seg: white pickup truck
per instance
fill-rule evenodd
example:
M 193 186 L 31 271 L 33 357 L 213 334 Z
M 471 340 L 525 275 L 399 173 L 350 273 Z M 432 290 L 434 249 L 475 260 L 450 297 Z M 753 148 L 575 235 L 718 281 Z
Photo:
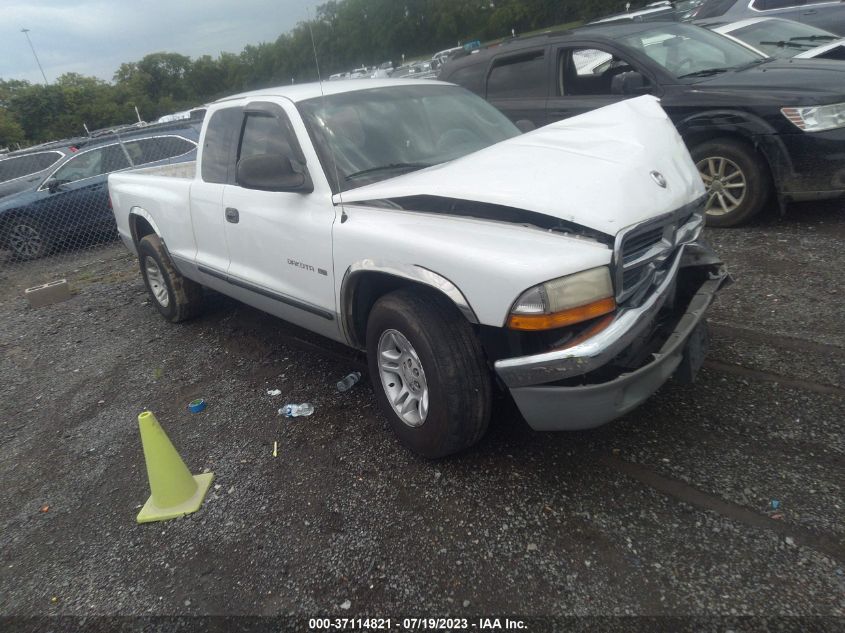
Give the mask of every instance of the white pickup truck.
M 431 81 L 360 80 L 262 90 L 221 100 L 208 107 L 196 163 L 110 175 L 109 188 L 121 238 L 139 257 L 141 273 L 160 313 L 174 323 L 192 316 L 201 306 L 203 285 L 366 353 L 377 400 L 402 442 L 431 459 L 459 451 L 478 441 L 486 431 L 496 387 L 508 391 L 528 423 L 537 430 L 584 429 L 608 422 L 641 403 L 671 377 L 691 381 L 702 361 L 707 341 L 704 314 L 718 290 L 729 278 L 720 260 L 700 238 L 704 190 L 694 163 L 656 98 L 636 98 L 524 134 L 489 104 L 457 86 Z

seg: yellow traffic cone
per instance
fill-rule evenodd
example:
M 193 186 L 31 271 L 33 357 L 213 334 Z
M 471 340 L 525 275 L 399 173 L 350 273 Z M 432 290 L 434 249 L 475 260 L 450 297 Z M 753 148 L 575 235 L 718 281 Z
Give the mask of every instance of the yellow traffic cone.
M 152 412 L 146 411 L 139 415 L 138 420 L 150 487 L 151 495 L 137 517 L 137 523 L 143 523 L 167 520 L 195 512 L 200 508 L 213 479 L 213 473 L 205 473 L 192 476 Z

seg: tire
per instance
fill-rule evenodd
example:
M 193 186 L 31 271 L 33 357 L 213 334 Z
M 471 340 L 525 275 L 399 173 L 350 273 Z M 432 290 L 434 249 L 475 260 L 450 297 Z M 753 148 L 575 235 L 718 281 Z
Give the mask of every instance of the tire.
M 411 450 L 426 458 L 435 459 L 459 452 L 477 443 L 487 431 L 491 407 L 491 388 L 490 375 L 480 343 L 469 323 L 447 299 L 435 293 L 412 289 L 402 289 L 380 298 L 370 313 L 367 326 L 367 347 L 369 368 L 379 406 L 402 443 Z M 404 388 L 409 396 L 399 400 L 399 405 L 408 404 L 410 411 L 403 417 L 392 403 Z
M 144 282 L 154 304 L 163 317 L 174 323 L 187 320 L 197 315 L 201 309 L 203 297 L 202 286 L 182 276 L 174 267 L 159 237 L 153 234 L 143 238 L 138 244 L 139 264 Z
M 24 217 L 19 217 L 11 220 L 7 226 L 4 238 L 5 244 L 12 252 L 16 259 L 25 261 L 38 259 L 48 254 L 52 249 L 52 243 L 45 231 L 42 223 L 32 218 Z
M 692 148 L 691 155 L 698 168 L 708 192 L 706 207 L 706 222 L 708 226 L 721 227 L 733 227 L 743 224 L 760 212 L 770 197 L 772 190 L 772 182 L 770 172 L 763 158 L 749 144 L 726 137 L 705 142 Z

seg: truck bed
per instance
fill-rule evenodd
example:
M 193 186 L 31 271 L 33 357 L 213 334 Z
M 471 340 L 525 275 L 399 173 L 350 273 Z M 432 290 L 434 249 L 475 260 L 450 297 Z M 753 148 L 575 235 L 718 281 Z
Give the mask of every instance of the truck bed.
M 131 218 L 132 214 L 149 222 L 153 229 L 157 232 L 154 218 L 168 219 L 168 245 L 173 253 L 191 258 L 195 250 L 190 214 L 190 191 L 196 174 L 196 162 L 192 161 L 109 174 L 108 186 L 119 234 L 128 247 L 134 251 Z

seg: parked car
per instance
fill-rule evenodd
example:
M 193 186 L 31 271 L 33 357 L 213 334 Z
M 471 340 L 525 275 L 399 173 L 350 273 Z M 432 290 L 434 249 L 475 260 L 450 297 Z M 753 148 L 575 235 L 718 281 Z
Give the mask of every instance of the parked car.
M 178 323 L 200 310 L 204 285 L 366 353 L 378 404 L 401 440 L 419 454 L 436 459 L 477 443 L 487 428 L 496 378 L 507 388 L 530 425 L 539 430 L 581 429 L 601 425 L 640 404 L 672 375 L 689 381 L 702 361 L 706 342 L 705 311 L 727 276 L 718 258 L 699 238 L 705 189 L 683 143 L 656 99 L 644 96 L 524 134 L 488 103 L 455 85 L 409 79 L 286 86 L 239 95 L 211 104 L 201 137 L 198 163 L 191 177 L 179 177 L 171 167 L 112 174 L 108 180 L 119 232 L 127 247 L 138 253 L 142 277 L 161 316 Z
M 77 150 L 78 146 L 76 142 L 70 141 L 65 143 L 53 143 L 41 146 L 37 148 L 8 153 L 0 156 L 0 199 L 30 188 L 36 183 L 40 182 L 49 171 L 69 154 Z
M 657 96 L 687 144 L 708 188 L 707 222 L 716 226 L 734 226 L 745 222 L 761 210 L 773 192 L 781 202 L 845 196 L 845 64 L 822 60 L 778 60 L 764 57 L 745 46 L 700 27 L 682 23 L 656 22 L 591 26 L 559 35 L 530 38 L 449 63 L 439 77 L 461 85 L 484 97 L 525 129 L 527 125 L 536 127 L 644 93 Z
M 699 25 L 731 38 L 750 47 L 759 53 L 770 57 L 808 59 L 812 58 L 845 60 L 845 38 L 819 28 L 795 21 L 776 18 L 752 18 L 724 24 L 704 22 Z
M 677 12 L 673 5 L 669 2 L 658 2 L 647 5 L 640 9 L 623 12 L 599 18 L 587 23 L 590 24 L 597 24 L 623 22 L 664 21 L 677 20 Z
M 194 159 L 198 134 L 197 127 L 191 126 L 173 129 L 172 125 L 164 128 L 152 126 L 141 133 L 136 132 L 119 140 L 115 137 L 88 145 L 67 157 L 27 190 L 0 200 L 0 247 L 11 251 L 16 258 L 23 260 L 41 258 L 61 243 L 98 233 L 114 232 L 115 227 L 106 185 L 108 173 L 140 166 L 166 164 Z
M 794 20 L 825 29 L 841 36 L 845 36 L 845 4 L 840 0 L 705 0 L 700 5 L 686 14 L 688 20 L 705 20 L 712 21 L 717 18 L 727 22 L 756 17 L 774 17 Z

